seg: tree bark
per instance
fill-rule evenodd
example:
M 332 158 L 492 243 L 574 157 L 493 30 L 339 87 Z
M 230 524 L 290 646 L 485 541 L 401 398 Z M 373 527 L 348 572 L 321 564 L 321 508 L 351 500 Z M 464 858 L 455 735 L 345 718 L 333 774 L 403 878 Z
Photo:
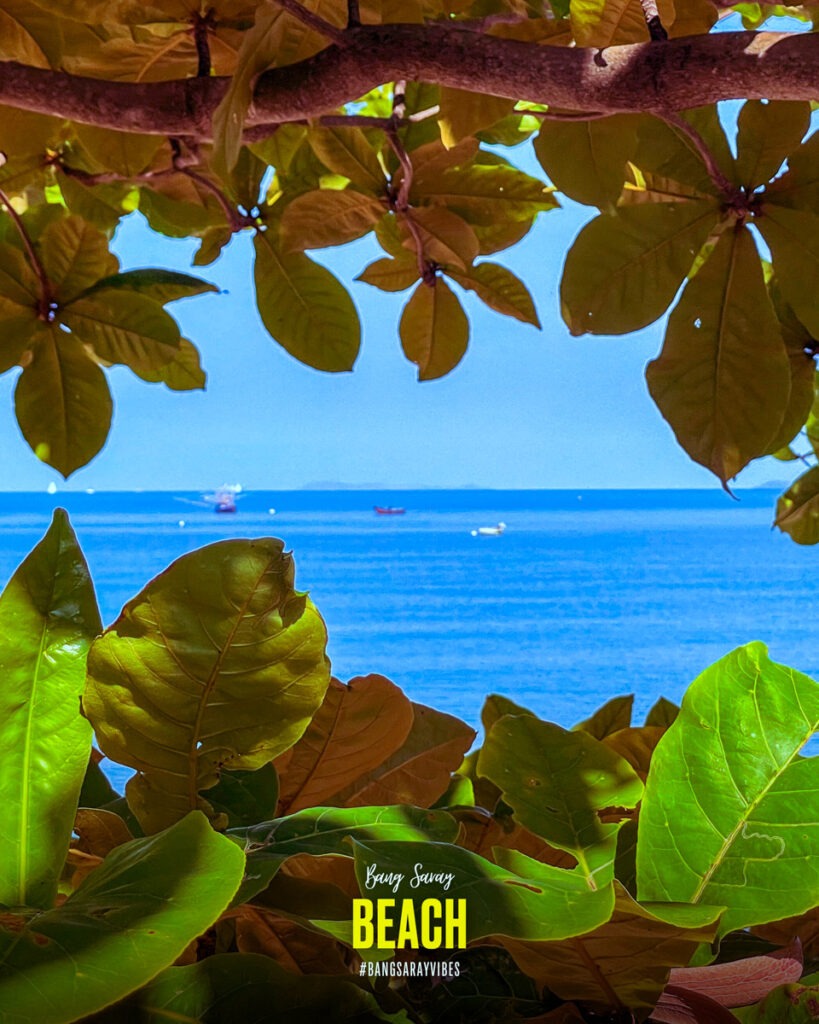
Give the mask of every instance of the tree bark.
M 809 100 L 819 98 L 819 39 L 816 35 L 760 32 L 717 33 L 597 50 L 540 45 L 470 32 L 450 26 L 389 25 L 354 27 L 344 32 L 343 45 L 332 45 L 307 61 L 262 73 L 257 82 L 246 124 L 250 127 L 304 119 L 331 112 L 375 87 L 403 77 L 494 95 L 548 104 L 561 109 L 610 113 L 628 111 L 673 112 L 721 100 L 756 99 Z M 228 78 L 199 78 L 153 83 L 111 82 L 5 62 L 0 63 L 0 104 L 123 131 L 210 139 L 213 112 L 228 90 Z

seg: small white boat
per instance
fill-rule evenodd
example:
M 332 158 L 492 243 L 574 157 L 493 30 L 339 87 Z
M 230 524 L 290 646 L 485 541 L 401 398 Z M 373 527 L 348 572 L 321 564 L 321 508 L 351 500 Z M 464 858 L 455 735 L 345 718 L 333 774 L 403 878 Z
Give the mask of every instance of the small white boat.
M 472 530 L 470 534 L 474 537 L 481 536 L 499 536 L 503 534 L 506 528 L 506 524 L 500 521 L 495 527 L 481 527 L 476 530 Z

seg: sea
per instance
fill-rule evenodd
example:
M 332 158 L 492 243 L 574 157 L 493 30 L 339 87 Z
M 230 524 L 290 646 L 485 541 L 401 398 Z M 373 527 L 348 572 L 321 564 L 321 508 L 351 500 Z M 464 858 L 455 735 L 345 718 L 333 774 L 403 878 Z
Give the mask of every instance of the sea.
M 295 555 L 297 587 L 309 591 L 327 624 L 333 673 L 340 679 L 380 672 L 402 687 L 412 699 L 461 717 L 478 729 L 484 697 L 499 692 L 560 725 L 571 726 L 616 694 L 634 694 L 637 723 L 660 695 L 679 702 L 688 683 L 716 659 L 749 640 L 764 640 L 773 658 L 819 678 L 819 631 L 813 606 L 818 550 L 799 546 L 770 526 L 777 490 L 740 490 L 737 501 L 716 488 L 708 490 L 538 490 L 300 491 L 243 493 L 236 514 L 216 514 L 193 492 L 5 493 L 0 504 L 0 577 L 4 583 L 46 529 L 55 506 L 66 507 L 94 578 L 104 623 L 112 623 L 124 603 L 173 560 L 201 546 L 234 537 L 278 536 Z M 505 522 L 501 536 L 473 536 L 473 530 Z M 406 508 L 404 515 L 376 515 L 375 505 Z

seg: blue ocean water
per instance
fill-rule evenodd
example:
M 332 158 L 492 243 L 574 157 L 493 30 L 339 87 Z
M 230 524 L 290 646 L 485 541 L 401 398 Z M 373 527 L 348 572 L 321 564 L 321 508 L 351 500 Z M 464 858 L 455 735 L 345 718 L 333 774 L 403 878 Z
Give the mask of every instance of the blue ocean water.
M 388 676 L 415 698 L 477 724 L 484 695 L 501 692 L 562 725 L 574 724 L 610 696 L 634 692 L 638 716 L 661 694 L 676 700 L 699 671 L 736 646 L 756 638 L 769 644 L 772 656 L 819 678 L 819 645 L 811 601 L 818 551 L 800 547 L 769 527 L 776 491 L 744 491 L 736 502 L 716 489 L 705 491 L 575 491 L 252 492 L 243 497 L 237 515 L 223 515 L 178 501 L 196 494 L 126 493 L 5 494 L 0 509 L 0 577 L 4 582 L 47 527 L 53 507 L 67 507 L 95 579 L 104 622 L 111 623 L 124 602 L 173 559 L 204 544 L 234 536 L 278 536 L 295 552 L 298 587 L 309 590 L 328 624 L 333 671 L 342 679 L 374 671 Z M 508 526 L 502 537 L 472 537 L 470 530 L 502 521 Z M 374 515 L 374 504 L 405 506 L 407 515 L 388 517 Z

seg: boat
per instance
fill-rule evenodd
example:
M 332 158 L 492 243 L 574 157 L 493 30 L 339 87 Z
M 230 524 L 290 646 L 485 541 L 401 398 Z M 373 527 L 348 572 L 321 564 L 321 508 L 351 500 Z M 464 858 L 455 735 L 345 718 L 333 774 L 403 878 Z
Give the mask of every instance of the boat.
M 381 515 L 401 515 L 406 513 L 406 509 L 403 507 L 383 506 L 379 506 L 373 506 L 375 513 Z
M 506 524 L 500 521 L 495 527 L 479 527 L 478 529 L 470 531 L 473 537 L 482 536 L 499 536 L 503 534 L 506 528 Z
M 232 514 L 237 512 L 237 502 L 242 496 L 242 487 L 238 484 L 231 485 L 225 484 L 208 493 L 203 493 L 200 501 L 177 497 L 176 500 L 189 504 L 207 508 L 212 508 L 214 512 L 224 514 Z

